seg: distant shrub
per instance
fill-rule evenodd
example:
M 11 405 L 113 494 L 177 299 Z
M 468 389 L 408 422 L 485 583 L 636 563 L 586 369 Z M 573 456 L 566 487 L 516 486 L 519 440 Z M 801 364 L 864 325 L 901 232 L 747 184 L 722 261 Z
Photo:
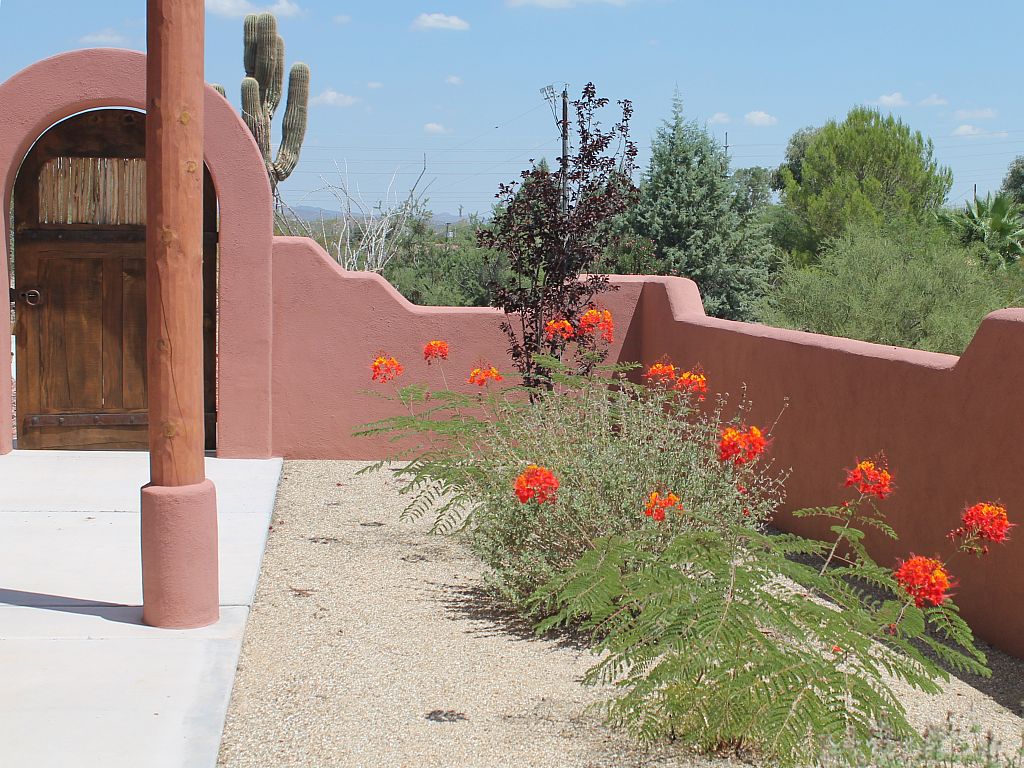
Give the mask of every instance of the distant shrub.
M 962 354 L 987 312 L 1021 303 L 1023 283 L 1019 269 L 1013 268 L 994 274 L 982 266 L 982 256 L 976 250 L 959 245 L 937 227 L 910 223 L 898 227 L 880 228 L 869 225 L 855 226 L 825 247 L 818 264 L 804 268 L 790 266 L 783 269 L 777 283 L 762 304 L 759 318 L 767 324 L 903 347 L 955 354 Z

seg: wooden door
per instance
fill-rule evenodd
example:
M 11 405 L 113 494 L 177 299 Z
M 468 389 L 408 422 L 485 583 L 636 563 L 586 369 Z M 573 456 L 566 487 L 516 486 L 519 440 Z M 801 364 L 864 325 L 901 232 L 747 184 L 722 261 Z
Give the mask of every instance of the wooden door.
M 127 110 L 102 110 L 80 114 L 55 125 L 35 144 L 20 169 L 14 192 L 14 234 L 18 448 L 111 449 L 147 449 L 148 425 L 146 386 L 145 115 Z M 208 235 L 204 249 L 204 342 L 207 347 L 207 439 L 212 447 L 215 421 L 216 202 L 210 181 L 206 185 Z

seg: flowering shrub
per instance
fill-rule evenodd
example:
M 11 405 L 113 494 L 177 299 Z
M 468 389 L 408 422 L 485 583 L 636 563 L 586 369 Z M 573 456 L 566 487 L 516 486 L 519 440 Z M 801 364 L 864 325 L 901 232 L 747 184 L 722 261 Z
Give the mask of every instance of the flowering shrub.
M 691 510 L 685 484 L 678 495 L 650 494 L 645 515 L 663 517 L 661 506 L 685 505 L 689 525 L 677 528 L 664 547 L 650 546 L 658 531 L 643 530 L 601 537 L 565 572 L 557 575 L 534 594 L 535 605 L 556 605 L 557 612 L 538 626 L 541 631 L 566 622 L 589 628 L 601 660 L 587 673 L 587 683 L 615 684 L 618 696 L 605 707 L 610 722 L 628 727 L 645 740 L 673 734 L 709 751 L 744 748 L 785 764 L 815 759 L 831 742 L 851 744 L 850 754 L 864 754 L 879 729 L 899 739 L 915 738 L 901 703 L 890 687 L 893 677 L 932 694 L 949 675 L 936 663 L 977 674 L 989 674 L 984 659 L 949 595 L 955 580 L 942 560 L 914 555 L 890 569 L 873 562 L 863 545 L 865 526 L 896 538 L 876 503 L 892 493 L 892 475 L 874 462 L 860 462 L 847 473 L 847 484 L 858 496 L 833 507 L 802 510 L 796 515 L 836 518 L 834 542 L 819 542 L 792 535 L 774 535 L 739 521 L 701 520 L 708 508 Z M 726 427 L 717 445 L 720 464 L 742 469 L 749 452 L 754 461 L 765 446 L 760 430 Z M 970 507 L 953 538 L 999 537 L 1005 533 L 1000 511 Z
M 464 531 L 469 545 L 487 566 L 486 583 L 516 610 L 541 620 L 538 632 L 565 623 L 589 628 L 598 659 L 585 681 L 614 684 L 618 696 L 604 708 L 609 719 L 648 740 L 670 735 L 709 751 L 744 749 L 785 764 L 815 759 L 829 743 L 844 742 L 863 753 L 879 730 L 905 740 L 915 737 L 891 684 L 894 679 L 935 694 L 950 668 L 986 676 L 987 666 L 952 598 L 955 577 L 941 558 L 913 554 L 890 567 L 876 563 L 864 547 L 865 529 L 896 539 L 881 507 L 895 491 L 894 477 L 882 459 L 857 460 L 844 479 L 854 497 L 837 505 L 800 510 L 793 514 L 833 519 L 831 542 L 772 532 L 765 526 L 782 495 L 781 477 L 765 466 L 771 443 L 767 430 L 746 424 L 746 404 L 732 421 L 724 419 L 722 401 L 711 411 L 696 408 L 703 390 L 677 386 L 683 374 L 669 361 L 654 364 L 643 376 L 649 385 L 631 383 L 618 368 L 609 377 L 576 376 L 551 357 L 536 362 L 550 372 L 552 389 L 482 389 L 502 377 L 493 366 L 476 367 L 467 380 L 481 391 L 429 393 L 413 384 L 398 393 L 409 412 L 366 429 L 424 437 L 435 446 L 419 453 L 399 473 L 411 498 L 406 516 L 435 515 L 434 531 Z M 989 543 L 1005 541 L 1012 526 L 1004 506 L 982 501 L 964 510 L 949 537 L 960 550 L 983 556 Z M 383 356 L 379 368 L 387 375 L 393 368 Z

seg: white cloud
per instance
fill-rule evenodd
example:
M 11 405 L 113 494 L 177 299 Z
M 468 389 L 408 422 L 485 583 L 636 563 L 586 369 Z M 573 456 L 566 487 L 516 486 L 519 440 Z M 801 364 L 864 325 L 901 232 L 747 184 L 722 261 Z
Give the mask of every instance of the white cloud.
M 206 0 L 206 10 L 217 15 L 229 17 L 241 17 L 247 14 L 267 11 L 279 16 L 292 16 L 297 15 L 302 11 L 297 3 L 292 0 L 276 0 L 272 3 L 255 4 L 249 0 Z
M 359 101 L 356 97 L 339 92 L 329 87 L 309 101 L 312 105 L 323 106 L 350 107 Z
M 945 98 L 937 94 L 933 94 L 919 101 L 917 105 L 926 107 L 933 106 L 944 106 L 948 104 L 948 100 Z
M 333 17 L 334 23 L 342 25 L 350 23 L 352 20 L 352 16 L 344 14 L 340 14 Z
M 107 46 L 115 46 L 127 44 L 127 38 L 123 35 L 112 28 L 108 27 L 96 32 L 84 35 L 79 38 L 79 42 L 86 45 Z
M 366 83 L 366 87 L 369 89 L 378 89 L 383 87 L 383 83 L 378 81 L 371 81 Z
M 456 31 L 466 31 L 470 29 L 469 23 L 463 19 L 457 16 L 440 13 L 421 13 L 414 21 L 412 26 L 416 29 L 438 29 Z
M 450 131 L 443 125 L 436 122 L 428 122 L 422 127 L 425 133 L 437 135 L 448 133 Z
M 711 117 L 708 122 L 708 123 L 712 125 L 719 124 L 725 124 L 731 122 L 731 118 L 727 113 L 721 112 L 715 112 Z
M 778 120 L 777 118 L 764 111 L 757 110 L 746 113 L 744 117 L 745 122 L 750 125 L 760 127 L 771 126 L 777 124 Z
M 965 120 L 994 119 L 997 115 L 996 109 L 991 108 L 983 108 L 979 109 L 960 109 L 955 111 L 954 115 L 957 120 Z
M 618 6 L 624 6 L 632 0 L 506 0 L 506 5 L 513 7 L 531 6 L 536 7 L 552 9 L 559 9 L 572 8 L 580 5 L 589 4 L 600 4 Z
M 463 80 L 460 76 L 456 75 L 449 75 L 445 78 L 445 82 L 450 85 L 458 86 L 463 84 Z
M 952 133 L 953 136 L 959 136 L 966 137 L 977 136 L 984 133 L 983 130 L 975 126 L 968 124 L 963 124 L 954 129 Z
M 873 103 L 884 107 L 900 107 L 905 106 L 909 103 L 905 98 L 902 93 L 897 91 L 890 94 L 884 94 L 878 97 Z

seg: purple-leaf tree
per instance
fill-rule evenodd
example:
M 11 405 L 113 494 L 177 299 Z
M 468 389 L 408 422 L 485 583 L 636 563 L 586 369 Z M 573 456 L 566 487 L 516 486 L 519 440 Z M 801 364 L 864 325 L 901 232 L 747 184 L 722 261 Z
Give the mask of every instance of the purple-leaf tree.
M 605 275 L 588 274 L 603 254 L 611 221 L 637 199 L 633 178 L 637 148 L 628 136 L 633 104 L 627 100 L 618 101 L 622 117 L 609 129 L 604 131 L 597 115 L 610 101 L 598 97 L 593 83 L 588 83 L 572 106 L 575 112 L 575 152 L 559 159 L 558 171 L 550 171 L 542 162 L 521 173 L 521 181 L 501 185 L 496 197 L 500 201 L 491 226 L 478 232 L 479 245 L 506 253 L 512 275 L 506 282 L 492 287 L 492 304 L 506 312 L 502 328 L 508 337 L 510 358 L 528 387 L 551 387 L 550 372 L 537 356 L 563 358 L 572 346 L 580 373 L 588 373 L 606 356 L 608 334 L 584 333 L 588 325 L 579 323 L 601 293 L 614 289 Z M 560 331 L 552 333 L 548 323 L 559 323 Z

